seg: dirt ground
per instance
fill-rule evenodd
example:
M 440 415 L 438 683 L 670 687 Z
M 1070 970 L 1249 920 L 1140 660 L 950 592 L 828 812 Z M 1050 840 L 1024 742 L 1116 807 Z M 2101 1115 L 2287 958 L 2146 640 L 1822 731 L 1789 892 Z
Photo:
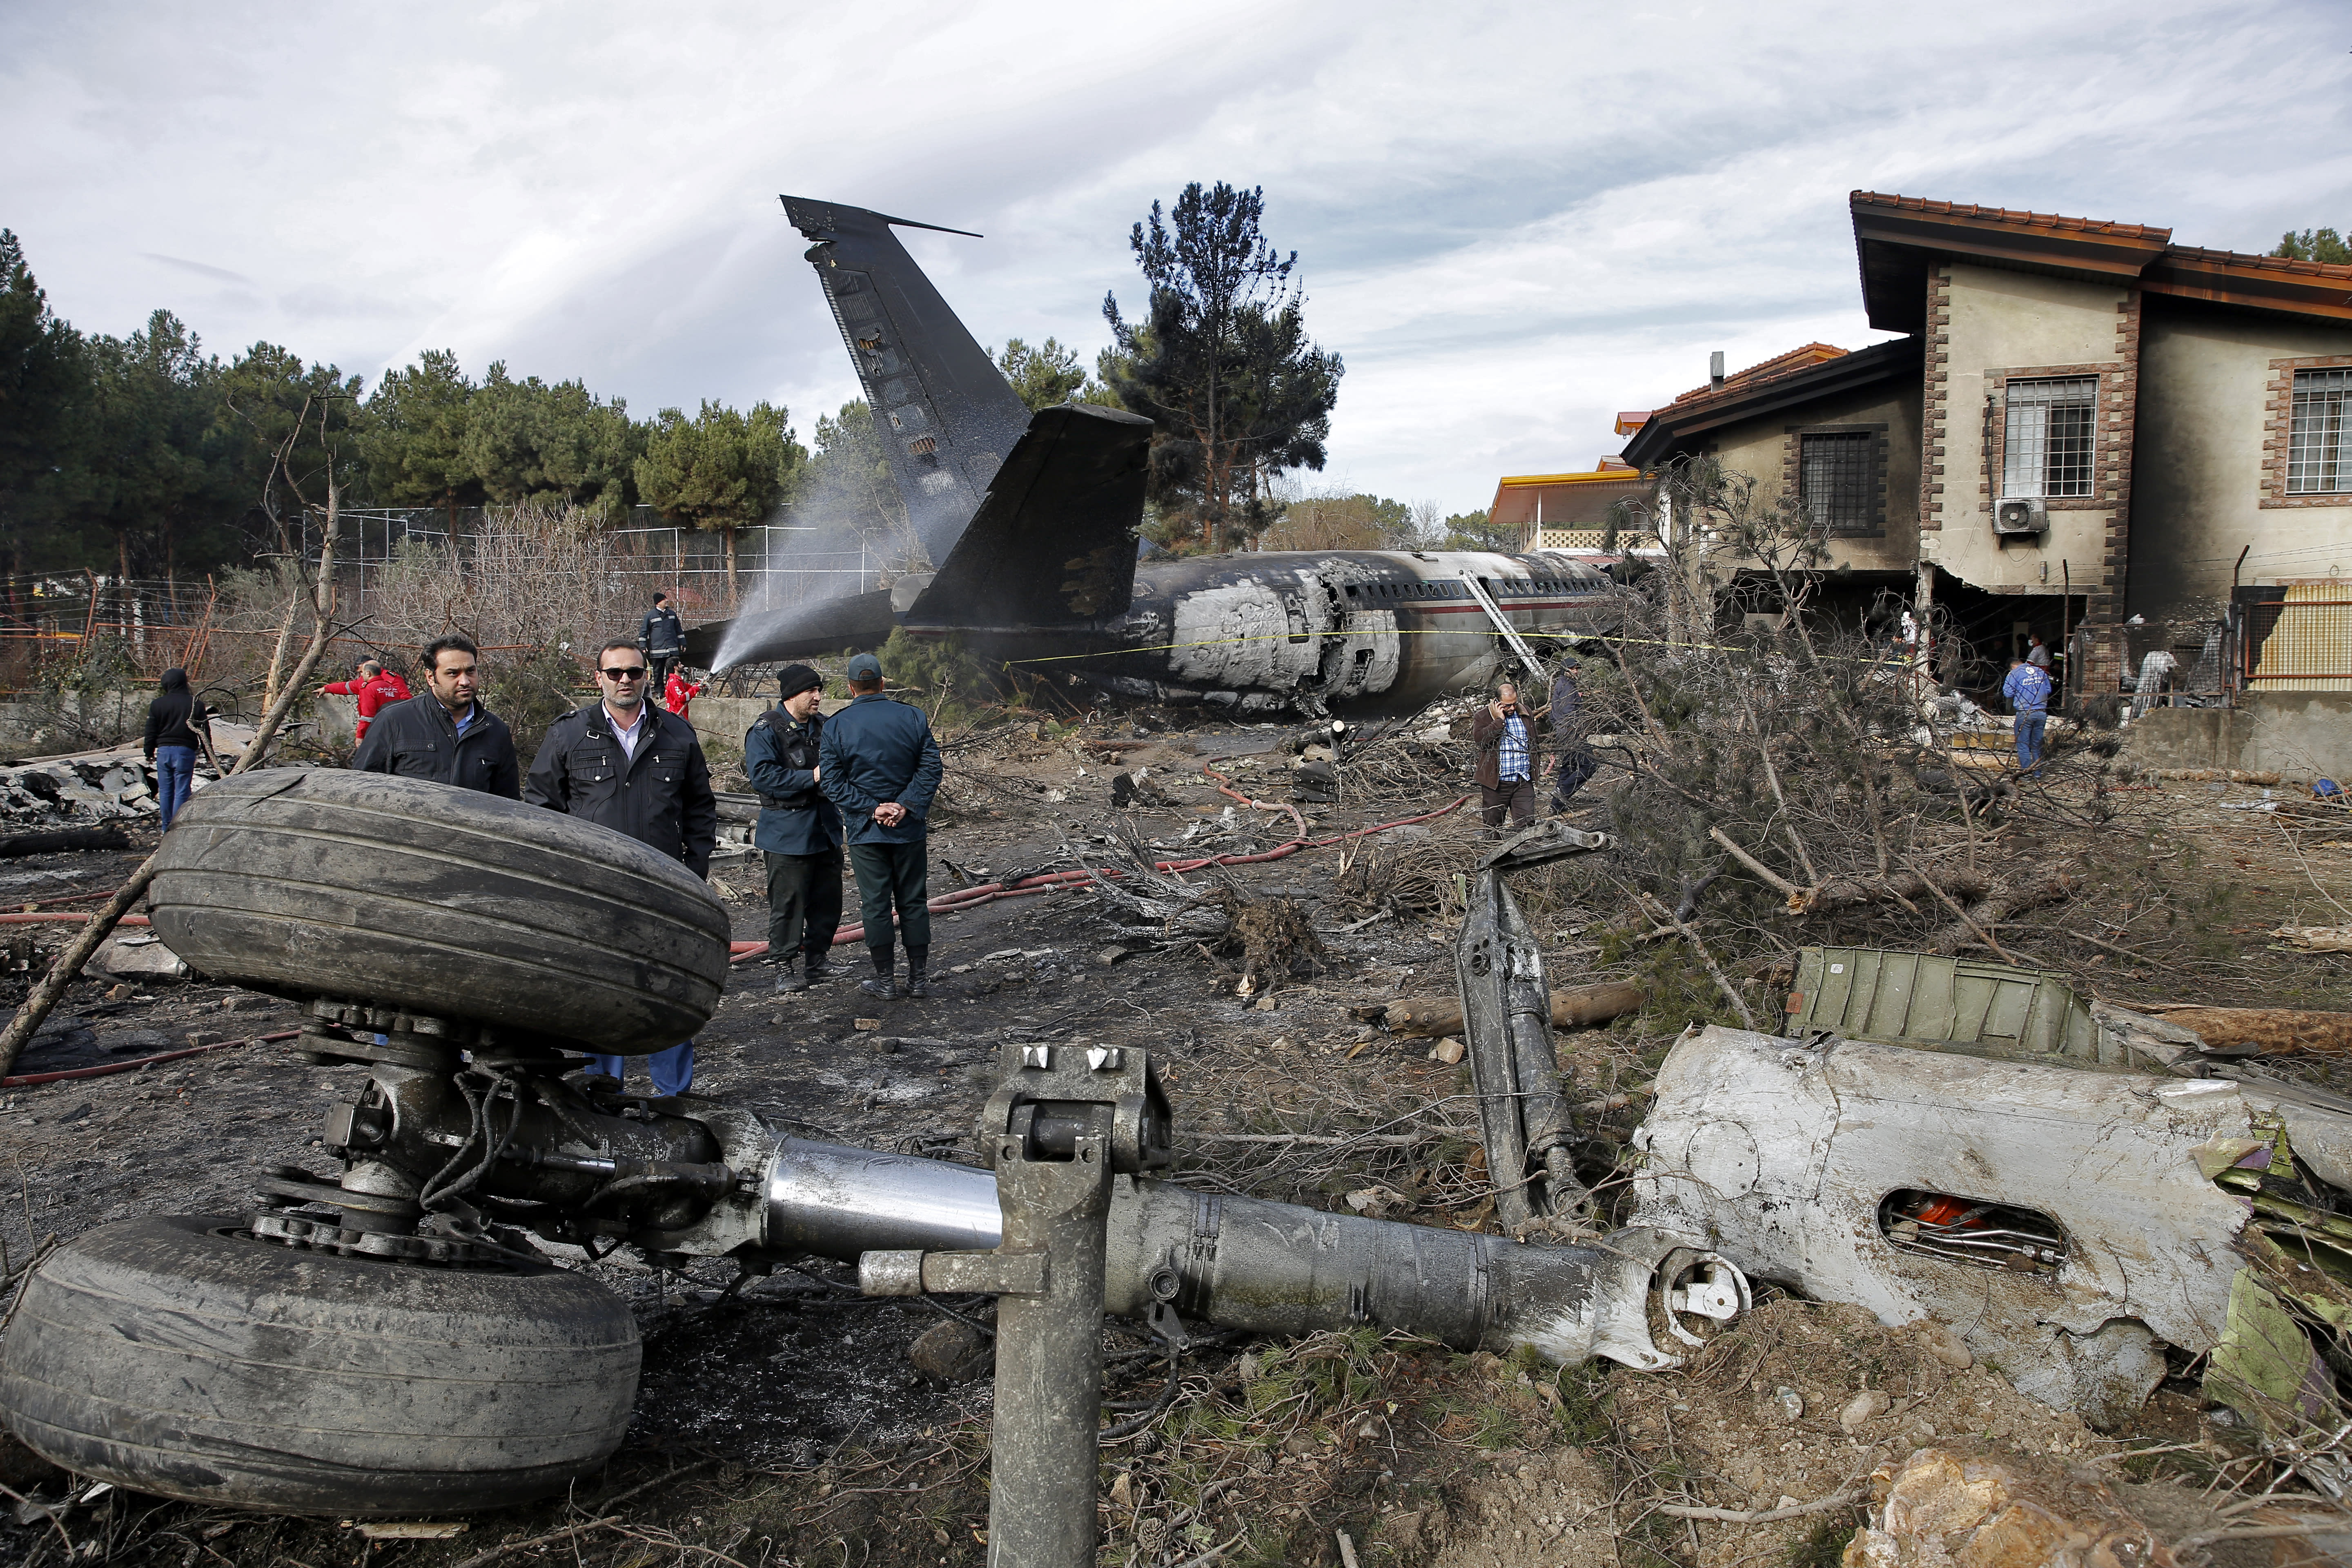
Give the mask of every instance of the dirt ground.
M 1169 1368 L 1139 1333 L 1110 1327 L 1110 1401 L 1146 1405 L 1179 1377 L 1167 1414 L 1104 1453 L 1105 1563 L 1321 1563 L 1370 1564 L 1816 1564 L 1835 1561 L 1857 1507 L 1759 1526 L 1670 1518 L 1659 1504 L 1766 1510 L 1851 1489 L 1885 1457 L 1934 1441 L 2102 1465 L 2130 1444 L 2177 1444 L 2176 1473 L 2207 1475 L 2226 1442 L 2176 1379 L 2124 1433 L 2102 1435 L 2020 1396 L 1991 1369 L 1940 1363 L 1912 1331 L 1771 1294 L 1685 1371 L 1645 1375 L 1604 1363 L 1560 1370 L 1362 1331 L 1283 1343 L 1223 1342 Z M 1119 937 L 1094 894 L 1055 891 L 938 918 L 931 998 L 877 1004 L 846 980 L 781 999 L 763 963 L 740 963 L 698 1047 L 697 1092 L 761 1111 L 808 1137 L 971 1161 L 971 1129 L 1006 1039 L 1084 1040 L 1150 1048 L 1177 1105 L 1181 1182 L 1327 1207 L 1370 1201 L 1389 1216 L 1473 1229 L 1494 1222 L 1464 1068 L 1351 1014 L 1396 996 L 1452 991 L 1450 872 L 1467 867 L 1474 837 L 1460 811 L 1367 843 L 1234 868 L 1239 887 L 1300 900 L 1328 956 L 1266 994 L 1234 994 L 1241 958 Z M 621 1453 L 567 1498 L 475 1517 L 451 1540 L 372 1541 L 333 1521 L 269 1519 L 112 1493 L 52 1524 L 0 1514 L 0 1562 L 59 1562 L 69 1536 L 82 1563 L 449 1566 L 510 1543 L 512 1559 L 619 1567 L 979 1563 L 985 1554 L 988 1382 L 940 1385 L 907 1362 L 908 1344 L 943 1319 L 923 1303 L 814 1295 L 783 1275 L 721 1301 L 732 1268 L 711 1262 L 681 1279 L 609 1263 L 585 1266 L 633 1302 L 646 1340 L 635 1423 Z M 142 1213 L 242 1211 L 257 1163 L 330 1164 L 315 1136 L 327 1106 L 360 1086 L 360 1069 L 304 1065 L 283 1045 L 247 1045 L 116 1076 L 0 1091 L 0 1237 L 14 1269 L 38 1243 Z M 1237 809 L 1198 771 L 1206 758 L 1257 753 L 1261 769 L 1216 763 L 1243 793 L 1281 798 L 1276 730 L 1139 732 L 1124 727 L 1051 739 L 968 741 L 951 749 L 948 806 L 933 823 L 933 892 L 1050 866 L 1124 816 L 1141 838 L 1197 854 L 1246 852 L 1290 837 L 1288 815 Z M 2294 833 L 2259 811 L 2256 788 L 2159 784 L 2126 797 L 2138 850 L 2178 868 L 2141 904 L 2227 885 L 2229 915 L 2192 969 L 2129 957 L 2148 909 L 2072 906 L 2042 918 L 2097 921 L 2104 948 L 2075 976 L 2113 1000 L 2352 1006 L 2352 957 L 2291 952 L 2263 934 L 2274 926 L 2352 924 L 2352 837 Z M 1646 1013 L 1560 1040 L 1580 1097 L 1599 1104 L 1587 1154 L 1603 1158 L 1640 1119 L 1639 1086 L 1685 1022 L 1723 1016 L 1703 975 L 1612 925 L 1604 879 L 1563 871 L 1529 900 L 1554 984 L 1635 973 L 1657 996 Z M 117 998 L 84 981 L 60 1006 L 96 1035 L 256 1037 L 296 1026 L 289 1004 L 215 985 L 159 986 Z M 1433 756 L 1391 760 L 1366 797 L 1308 811 L 1317 836 L 1439 810 L 1462 794 L 1464 775 Z M 111 888 L 152 844 L 125 853 L 6 862 L 0 909 Z M 766 934 L 756 861 L 715 868 L 740 940 Z M 1113 813 L 1108 774 L 1144 764 L 1165 805 Z M 1865 1387 L 1885 1390 L 1892 1407 L 1848 1433 L 1838 1415 Z M 1427 886 L 1381 910 L 1343 890 L 1354 885 Z M 1597 786 L 1573 820 L 1608 826 Z M 2336 1063 L 2295 1062 L 2288 1069 L 2330 1081 Z M 2032 926 L 2000 933 L 2031 954 Z

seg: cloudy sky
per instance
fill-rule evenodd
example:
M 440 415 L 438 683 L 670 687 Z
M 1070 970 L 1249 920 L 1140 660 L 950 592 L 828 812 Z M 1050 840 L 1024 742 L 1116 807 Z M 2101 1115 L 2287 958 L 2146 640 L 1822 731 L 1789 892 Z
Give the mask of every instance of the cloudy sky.
M 373 379 L 430 347 L 625 397 L 637 414 L 708 398 L 783 401 L 803 434 L 856 388 L 775 195 L 804 194 L 984 233 L 984 241 L 909 233 L 908 243 L 978 337 L 1102 344 L 1102 295 L 1141 296 L 1124 237 L 1150 204 L 1198 178 L 1264 186 L 1270 237 L 1301 255 L 1312 333 L 1348 362 L 1325 484 L 1466 509 L 1486 505 L 1499 474 L 1581 469 L 1615 447 L 1609 416 L 1695 385 L 1718 347 L 1738 366 L 1812 339 L 1866 344 L 1843 197 L 1854 187 L 2172 226 L 2181 242 L 2261 251 L 2288 226 L 2352 226 L 2352 5 L 2305 3 L 1612 4 L 961 4 L 181 5 L 0 0 L 0 224 L 17 232 L 55 307 L 84 330 L 123 334 L 168 307 L 224 354 L 265 339 Z

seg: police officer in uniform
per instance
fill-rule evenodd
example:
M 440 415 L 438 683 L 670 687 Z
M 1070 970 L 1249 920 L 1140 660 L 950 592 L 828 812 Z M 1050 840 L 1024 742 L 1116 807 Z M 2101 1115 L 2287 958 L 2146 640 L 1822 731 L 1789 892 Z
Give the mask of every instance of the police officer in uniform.
M 647 689 L 655 694 L 665 690 L 667 673 L 683 651 L 683 626 L 667 594 L 656 593 L 654 607 L 644 616 L 635 646 L 646 656 L 650 668 Z
M 752 722 L 743 743 L 745 768 L 762 803 L 753 841 L 765 859 L 768 879 L 770 959 L 778 966 L 777 993 L 798 993 L 827 978 L 830 950 L 841 921 L 844 831 L 840 812 L 819 789 L 823 680 L 808 665 L 793 664 L 779 671 L 779 706 Z
M 634 640 L 615 639 L 599 650 L 597 676 L 603 700 L 565 715 L 551 725 L 523 787 L 524 801 L 581 817 L 632 837 L 680 862 L 698 878 L 706 877 L 717 838 L 717 806 L 707 763 L 694 731 L 684 721 L 646 700 L 648 664 Z M 658 1095 L 687 1094 L 692 1086 L 693 1040 L 650 1056 L 649 1068 Z M 618 1079 L 624 1064 L 618 1057 L 592 1058 L 599 1069 Z

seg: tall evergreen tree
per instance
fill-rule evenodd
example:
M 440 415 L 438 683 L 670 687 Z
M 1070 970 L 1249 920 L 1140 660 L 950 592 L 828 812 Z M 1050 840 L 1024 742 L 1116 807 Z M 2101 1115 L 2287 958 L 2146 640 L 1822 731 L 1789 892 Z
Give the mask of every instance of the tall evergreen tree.
M 127 580 L 136 565 L 166 574 L 174 571 L 182 533 L 236 507 L 226 451 L 216 423 L 224 370 L 216 357 L 205 355 L 199 338 L 169 311 L 157 310 L 143 329 L 122 340 L 103 337 L 91 341 L 92 395 L 82 437 L 87 456 L 76 500 L 80 513 L 110 534 L 117 574 Z
M 61 470 L 68 465 L 77 414 L 88 396 L 88 370 L 83 341 L 72 327 L 53 314 L 13 232 L 0 228 L 0 566 L 9 577 L 7 595 L 11 616 L 20 614 L 15 579 L 26 567 L 51 564 L 45 555 L 59 547 Z
M 709 399 L 691 421 L 677 408 L 662 409 L 647 435 L 644 454 L 635 464 L 639 494 L 666 517 L 723 535 L 730 600 L 739 600 L 738 534 L 741 528 L 760 523 L 791 498 L 807 461 L 807 452 L 793 437 L 785 410 L 762 401 L 746 414 Z
M 458 506 L 481 504 L 486 493 L 465 451 L 474 387 L 451 352 L 426 351 L 415 365 L 388 372 L 366 404 L 367 422 L 360 447 L 366 465 L 369 494 L 386 504 L 441 507 L 446 510 L 454 534 Z
M 306 554 L 291 508 L 296 501 L 272 481 L 279 450 L 287 450 L 286 471 L 310 504 L 323 504 L 329 478 L 348 493 L 359 489 L 363 477 L 359 451 L 367 415 L 360 398 L 362 381 L 331 365 L 310 364 L 281 345 L 260 342 L 240 355 L 219 378 L 215 420 L 228 492 L 221 533 L 239 516 L 258 523 L 249 545 L 258 551 L 289 550 Z M 194 542 L 225 551 L 227 541 L 208 539 Z
M 1202 548 L 1233 547 L 1262 529 L 1271 518 L 1265 485 L 1275 475 L 1294 468 L 1321 468 L 1343 363 L 1308 342 L 1303 328 L 1304 288 L 1291 280 L 1297 254 L 1277 254 L 1261 233 L 1263 189 L 1189 184 L 1167 215 L 1158 202 L 1130 233 L 1130 246 L 1150 290 L 1143 320 L 1126 321 L 1113 293 L 1103 303 L 1117 351 L 1098 363 L 1121 405 L 1155 420 L 1151 478 L 1161 515 L 1190 513 Z
M 2280 245 L 2268 254 L 2274 257 L 2341 265 L 2352 263 L 2352 246 L 2333 227 L 2307 228 L 2300 233 L 2288 231 L 2283 235 Z
M 643 432 L 628 419 L 625 400 L 602 401 L 575 380 L 547 386 L 536 376 L 512 380 L 502 363 L 493 363 L 471 398 L 461 451 L 463 461 L 491 502 L 509 504 L 547 494 L 614 516 L 627 504 L 634 466 L 643 448 Z

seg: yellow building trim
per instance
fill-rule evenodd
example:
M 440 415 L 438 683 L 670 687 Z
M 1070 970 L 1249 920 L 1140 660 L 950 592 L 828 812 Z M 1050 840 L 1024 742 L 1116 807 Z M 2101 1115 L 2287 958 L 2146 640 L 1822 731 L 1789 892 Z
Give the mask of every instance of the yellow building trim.
M 1507 489 L 1599 482 L 1618 482 L 1639 481 L 1643 477 L 1638 469 L 1616 469 L 1548 475 L 1505 477 L 1498 481 L 1501 487 Z

